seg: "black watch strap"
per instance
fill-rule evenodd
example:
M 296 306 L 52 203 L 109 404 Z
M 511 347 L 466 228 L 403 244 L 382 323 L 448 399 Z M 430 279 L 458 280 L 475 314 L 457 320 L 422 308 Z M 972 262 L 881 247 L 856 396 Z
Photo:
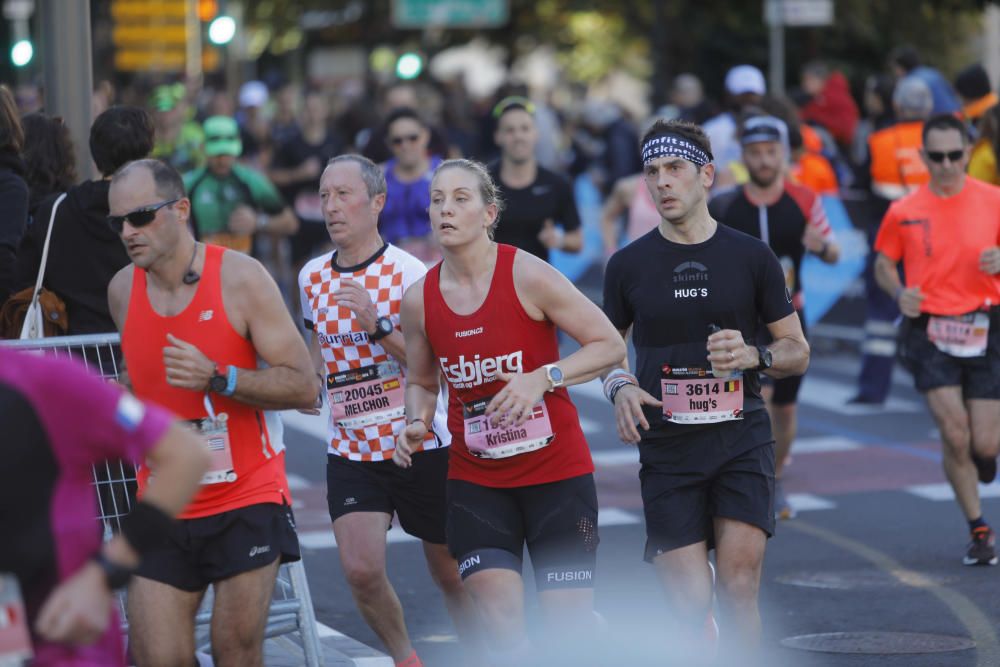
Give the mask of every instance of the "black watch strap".
M 767 346 L 759 345 L 755 347 L 757 348 L 759 360 L 754 370 L 760 372 L 768 369 L 772 367 L 771 358 L 771 353 Z
M 373 341 L 377 341 L 390 335 L 394 329 L 392 322 L 388 317 L 379 317 L 376 322 L 375 332 L 369 335 L 369 339 Z
M 116 590 L 124 587 L 129 581 L 133 574 L 133 570 L 109 561 L 102 551 L 98 551 L 91 559 L 100 566 L 104 573 L 108 587 L 112 590 Z

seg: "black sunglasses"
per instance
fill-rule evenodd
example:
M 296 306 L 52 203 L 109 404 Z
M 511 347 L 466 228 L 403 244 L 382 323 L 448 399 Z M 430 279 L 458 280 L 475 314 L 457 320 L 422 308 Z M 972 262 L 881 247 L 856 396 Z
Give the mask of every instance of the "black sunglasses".
M 139 228 L 150 224 L 155 218 L 158 211 L 162 208 L 180 201 L 180 197 L 138 209 L 121 216 L 108 216 L 107 221 L 112 230 L 119 235 L 122 233 L 124 224 L 127 221 L 133 228 Z
M 946 156 L 950 162 L 954 163 L 959 161 L 964 156 L 964 150 L 957 150 L 955 151 L 946 152 L 936 151 L 926 151 L 927 158 L 933 162 L 938 163 L 942 163 Z
M 394 137 L 390 138 L 390 143 L 395 146 L 400 146 L 405 142 L 414 143 L 420 138 L 420 134 L 412 134 L 410 135 L 406 135 Z

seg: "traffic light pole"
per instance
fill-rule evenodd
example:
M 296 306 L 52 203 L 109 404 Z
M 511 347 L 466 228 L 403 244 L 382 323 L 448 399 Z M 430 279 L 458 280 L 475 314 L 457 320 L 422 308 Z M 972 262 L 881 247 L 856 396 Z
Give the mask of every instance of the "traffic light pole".
M 71 134 L 75 148 L 77 173 L 82 179 L 97 178 L 99 174 L 94 174 L 89 149 L 89 134 L 92 121 L 92 100 L 93 86 L 90 0 L 40 0 L 41 37 L 43 52 L 45 113 L 62 117 Z

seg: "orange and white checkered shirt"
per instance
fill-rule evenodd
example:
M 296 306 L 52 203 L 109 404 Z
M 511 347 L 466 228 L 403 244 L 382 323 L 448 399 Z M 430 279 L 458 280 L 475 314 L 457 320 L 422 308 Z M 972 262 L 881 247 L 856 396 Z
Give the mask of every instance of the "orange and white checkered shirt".
M 313 330 L 320 345 L 328 376 L 394 361 L 378 342 L 371 341 L 349 308 L 338 305 L 332 295 L 339 289 L 341 280 L 350 279 L 363 285 L 368 292 L 380 317 L 389 317 L 395 328 L 400 329 L 401 302 L 405 290 L 427 272 L 420 260 L 390 244 L 386 244 L 381 251 L 365 264 L 344 269 L 333 264 L 335 253 L 328 253 L 309 261 L 299 273 L 299 288 L 303 315 L 307 327 Z M 354 428 L 344 427 L 334 422 L 331 405 L 331 418 L 328 426 L 329 452 L 358 461 L 379 461 L 391 459 L 397 434 L 405 425 L 405 415 Z M 423 450 L 449 445 L 451 440 L 446 423 L 447 396 L 439 395 L 432 433 L 424 443 Z M 405 381 L 405 366 L 399 365 L 400 374 Z

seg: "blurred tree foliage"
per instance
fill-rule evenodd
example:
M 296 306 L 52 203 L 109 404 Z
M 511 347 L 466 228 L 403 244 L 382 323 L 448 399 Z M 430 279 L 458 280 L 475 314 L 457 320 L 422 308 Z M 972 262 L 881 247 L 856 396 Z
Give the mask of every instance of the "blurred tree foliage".
M 463 30 L 399 31 L 390 24 L 391 0 L 244 0 L 250 25 L 265 25 L 276 39 L 297 27 L 305 11 L 341 11 L 362 3 L 364 15 L 352 23 L 330 27 L 312 35 L 311 41 L 374 44 L 422 43 L 429 52 L 459 43 L 479 34 L 506 46 L 511 57 L 540 43 L 555 43 L 567 73 L 576 80 L 589 83 L 620 67 L 642 78 L 654 77 L 654 88 L 662 94 L 667 82 L 679 72 L 693 72 L 701 76 L 710 95 L 719 95 L 725 71 L 734 64 L 747 62 L 768 70 L 768 31 L 763 22 L 763 0 L 509 0 L 511 21 L 505 29 L 483 31 Z M 814 58 L 826 59 L 842 69 L 857 88 L 868 73 L 885 70 L 886 55 L 896 46 L 908 43 L 918 48 L 926 62 L 942 69 L 948 77 L 973 59 L 982 30 L 982 11 L 988 0 L 835 0 L 835 25 L 824 28 L 786 28 L 787 84 L 792 89 L 798 84 L 798 65 Z

